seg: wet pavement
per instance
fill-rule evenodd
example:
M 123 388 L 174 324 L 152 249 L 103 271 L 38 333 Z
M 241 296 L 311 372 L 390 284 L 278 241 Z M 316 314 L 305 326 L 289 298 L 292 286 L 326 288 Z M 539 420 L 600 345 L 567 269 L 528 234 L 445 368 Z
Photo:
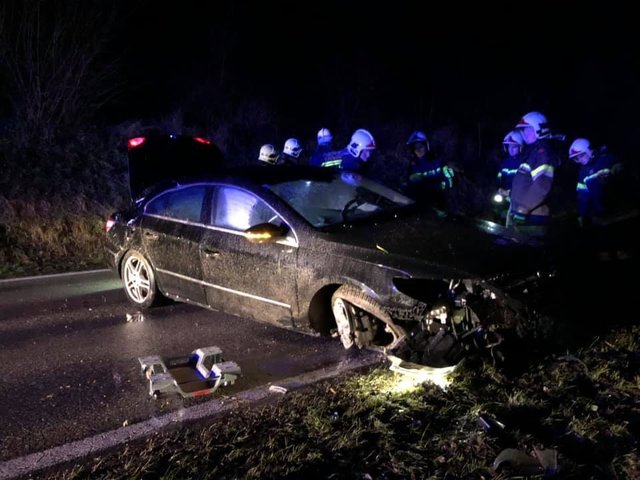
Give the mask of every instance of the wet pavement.
M 137 358 L 146 355 L 176 356 L 185 355 L 199 347 L 218 345 L 223 351 L 223 356 L 238 363 L 244 375 L 233 386 L 218 389 L 212 397 L 232 397 L 234 393 L 335 364 L 350 356 L 336 339 L 314 337 L 249 320 L 182 304 L 172 304 L 144 313 L 138 312 L 127 303 L 118 279 L 109 272 L 94 272 L 89 274 L 0 283 L 0 362 L 2 369 L 0 388 L 0 462 L 142 421 L 201 402 L 209 401 L 211 397 L 183 400 L 180 396 L 154 400 L 149 397 Z

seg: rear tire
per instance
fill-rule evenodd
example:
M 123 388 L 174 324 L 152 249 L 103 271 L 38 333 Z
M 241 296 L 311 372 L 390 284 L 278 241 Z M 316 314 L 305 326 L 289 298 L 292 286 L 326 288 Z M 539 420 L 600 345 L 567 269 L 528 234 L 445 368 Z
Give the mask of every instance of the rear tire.
M 121 275 L 126 296 L 130 303 L 141 309 L 146 309 L 159 303 L 161 295 L 157 288 L 154 271 L 147 259 L 138 251 L 132 250 L 125 255 L 122 265 L 122 271 Z

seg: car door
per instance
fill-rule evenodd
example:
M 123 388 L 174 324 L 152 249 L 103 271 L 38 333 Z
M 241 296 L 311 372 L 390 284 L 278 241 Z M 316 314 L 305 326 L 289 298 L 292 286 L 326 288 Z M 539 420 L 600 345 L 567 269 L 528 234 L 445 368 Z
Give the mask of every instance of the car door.
M 164 192 L 147 203 L 142 220 L 142 240 L 148 257 L 154 268 L 159 286 L 162 292 L 182 300 L 206 305 L 206 298 L 202 281 L 202 267 L 200 259 L 200 242 L 206 227 L 202 220 L 204 202 L 207 192 L 207 186 L 203 184 L 174 188 Z
M 262 223 L 285 224 L 281 216 L 265 202 L 249 191 L 228 185 L 217 185 L 212 192 L 210 215 L 207 229 L 201 241 L 201 258 L 205 290 L 208 304 L 214 309 L 288 327 L 292 327 L 292 308 L 297 308 L 296 283 L 297 244 L 294 232 L 290 230 L 287 239 L 272 243 L 252 243 L 245 238 L 244 231 L 251 226 Z

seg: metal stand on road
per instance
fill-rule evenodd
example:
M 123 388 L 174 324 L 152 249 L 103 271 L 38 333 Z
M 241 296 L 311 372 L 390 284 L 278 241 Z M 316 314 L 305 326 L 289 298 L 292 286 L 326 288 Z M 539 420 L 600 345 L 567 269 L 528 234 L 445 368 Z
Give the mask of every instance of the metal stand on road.
M 211 395 L 218 387 L 223 386 L 233 385 L 238 377 L 242 376 L 241 370 L 237 363 L 230 361 L 225 361 L 222 357 L 222 350 L 216 346 L 195 349 L 189 356 L 163 359 L 159 356 L 138 357 L 143 375 L 149 380 L 149 395 L 156 399 L 166 394 L 179 393 L 183 398 Z

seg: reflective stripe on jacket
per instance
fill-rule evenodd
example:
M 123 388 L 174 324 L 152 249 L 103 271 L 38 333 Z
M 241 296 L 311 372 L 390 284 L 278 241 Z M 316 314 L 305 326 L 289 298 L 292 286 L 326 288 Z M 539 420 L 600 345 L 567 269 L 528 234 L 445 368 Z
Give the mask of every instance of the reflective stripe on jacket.
M 422 188 L 430 190 L 445 190 L 453 188 L 453 183 L 454 173 L 453 169 L 445 165 L 438 159 L 428 159 L 424 158 L 418 159 L 414 157 L 409 168 L 408 183 L 411 185 L 420 184 Z

